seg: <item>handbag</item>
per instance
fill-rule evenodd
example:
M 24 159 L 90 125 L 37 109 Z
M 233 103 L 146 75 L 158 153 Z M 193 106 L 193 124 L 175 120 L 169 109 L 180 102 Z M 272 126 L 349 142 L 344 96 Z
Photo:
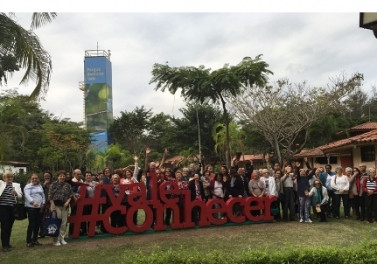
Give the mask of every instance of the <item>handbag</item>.
M 53 211 L 46 215 L 46 216 L 44 219 L 44 235 L 46 236 L 57 237 L 59 234 L 61 223 L 62 220 L 58 218 L 57 219 L 56 211 Z
M 23 203 L 15 203 L 13 207 L 13 214 L 15 219 L 18 220 L 23 220 L 27 218 L 27 212 L 25 207 Z

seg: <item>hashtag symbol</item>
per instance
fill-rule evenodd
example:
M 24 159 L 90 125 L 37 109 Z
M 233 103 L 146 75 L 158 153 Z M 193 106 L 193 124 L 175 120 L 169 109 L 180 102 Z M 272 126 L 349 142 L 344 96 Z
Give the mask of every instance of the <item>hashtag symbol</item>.
M 80 236 L 80 231 L 81 223 L 88 223 L 88 227 L 87 232 L 88 236 L 94 236 L 95 234 L 96 222 L 100 221 L 104 222 L 104 215 L 99 214 L 99 206 L 106 203 L 106 197 L 101 197 L 102 185 L 97 185 L 95 189 L 93 198 L 86 198 L 86 192 L 87 192 L 86 188 L 80 188 L 79 193 L 80 197 L 76 204 L 76 208 L 75 213 L 70 215 L 67 222 L 73 224 L 72 237 L 76 238 Z M 90 214 L 84 214 L 84 206 L 90 206 L 91 210 L 90 209 Z M 84 185 L 81 186 L 84 187 Z

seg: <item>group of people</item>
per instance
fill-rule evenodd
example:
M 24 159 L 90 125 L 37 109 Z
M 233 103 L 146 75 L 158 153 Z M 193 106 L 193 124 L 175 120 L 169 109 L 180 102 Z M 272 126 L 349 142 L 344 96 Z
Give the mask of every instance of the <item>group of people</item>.
M 20 184 L 13 182 L 14 176 L 12 172 L 8 171 L 3 174 L 3 180 L 0 180 L 0 213 L 2 250 L 5 252 L 10 251 L 12 247 L 10 243 L 11 232 L 15 220 L 13 208 L 18 201 L 24 198 L 24 206 L 26 210 L 28 219 L 28 226 L 26 232 L 26 246 L 29 247 L 39 246 L 43 245 L 38 240 L 39 237 L 44 237 L 43 222 L 43 217 L 51 211 L 55 211 L 58 217 L 63 221 L 67 219 L 70 199 L 74 199 L 75 197 L 70 185 L 65 181 L 66 174 L 64 170 L 57 173 L 57 180 L 53 182 L 51 173 L 47 172 L 43 174 L 44 180 L 41 185 L 39 176 L 35 173 L 31 174 L 28 182 L 22 190 Z M 66 222 L 62 222 L 59 236 L 54 238 L 54 244 L 68 244 L 64 239 Z M 64 200 L 64 204 L 59 202 Z
M 146 187 L 146 196 L 149 200 L 153 181 L 159 185 L 163 182 L 175 182 L 180 190 L 190 190 L 191 200 L 207 201 L 213 199 L 227 200 L 233 197 L 253 197 L 276 196 L 276 201 L 271 204 L 271 211 L 276 221 L 295 221 L 311 223 L 311 216 L 318 217 L 320 222 L 326 222 L 328 217 L 340 218 L 340 206 L 342 201 L 345 218 L 354 217 L 359 220 L 371 223 L 377 220 L 377 193 L 376 168 L 367 169 L 363 163 L 357 168 L 348 168 L 337 167 L 333 173 L 331 165 L 327 165 L 323 168 L 316 164 L 312 169 L 305 158 L 306 168 L 298 161 L 281 166 L 277 162 L 272 168 L 267 156 L 266 160 L 267 168 L 254 169 L 252 161 L 241 162 L 237 159 L 233 159 L 231 168 L 222 165 L 217 173 L 211 164 L 204 167 L 192 164 L 187 168 L 180 168 L 179 162 L 173 166 L 165 168 L 154 162 L 147 163 L 149 151 L 147 149 L 146 162 L 147 166 L 144 170 L 138 167 L 138 158 L 134 157 L 135 163 L 125 168 L 115 169 L 105 168 L 102 173 L 95 176 L 89 171 L 85 171 L 84 178 L 80 169 L 75 169 L 72 174 L 65 171 L 58 171 L 54 182 L 51 173 L 47 172 L 43 174 L 43 181 L 34 173 L 22 191 L 20 184 L 13 182 L 13 173 L 5 172 L 0 183 L 0 207 L 1 239 L 3 251 L 11 251 L 10 238 L 14 220 L 12 206 L 24 196 L 29 222 L 26 233 L 26 247 L 40 246 L 38 238 L 43 236 L 43 219 L 45 215 L 54 212 L 62 221 L 58 237 L 53 237 L 53 245 L 58 246 L 68 244 L 65 239 L 68 215 L 74 214 L 76 209 L 75 204 L 80 198 L 80 188 L 86 188 L 86 197 L 94 197 L 94 190 L 98 184 L 111 184 L 114 196 L 118 196 L 121 184 L 143 183 Z M 109 220 L 112 226 L 116 227 L 125 226 L 125 218 L 120 211 L 114 211 Z M 167 208 L 164 214 L 164 224 L 171 224 L 172 210 Z M 197 223 L 200 218 L 200 210 L 194 206 L 191 219 Z M 140 191 L 127 189 L 122 204 L 129 206 L 127 198 L 131 191 Z M 241 214 L 243 208 L 239 204 L 232 209 L 234 214 Z M 88 227 L 83 222 L 80 228 L 80 234 L 85 235 Z M 91 205 L 85 205 L 83 214 L 91 214 Z M 112 204 L 106 203 L 101 206 L 102 213 Z M 98 227 L 101 232 L 106 232 L 105 227 L 99 223 Z M 132 220 L 137 224 L 138 216 L 136 212 Z M 219 213 L 214 217 L 223 218 L 227 216 Z M 257 215 L 262 212 L 255 210 L 252 214 Z M 183 204 L 182 197 L 178 200 Z M 73 232 L 71 226 L 68 232 Z M 155 177 L 154 181 L 150 180 Z

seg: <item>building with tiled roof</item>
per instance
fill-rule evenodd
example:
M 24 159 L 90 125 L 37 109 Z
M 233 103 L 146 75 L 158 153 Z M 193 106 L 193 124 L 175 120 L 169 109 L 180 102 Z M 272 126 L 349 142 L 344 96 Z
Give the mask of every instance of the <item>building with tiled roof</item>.
M 377 122 L 366 122 L 353 127 L 349 129 L 349 131 L 356 132 L 365 132 L 377 129 Z
M 246 161 L 250 161 L 250 159 L 253 163 L 255 168 L 258 168 L 265 167 L 265 163 L 264 154 L 242 154 L 241 153 L 239 166 L 243 166 L 241 165 Z M 190 163 L 192 162 L 197 163 L 198 159 L 195 157 L 186 158 L 186 157 L 180 155 L 176 155 L 165 160 L 163 166 L 166 167 L 174 167 L 177 163 L 181 165 L 188 162 Z M 236 156 L 232 157 L 235 158 L 235 157 Z
M 336 166 L 349 167 L 357 166 L 361 163 L 365 164 L 369 167 L 376 167 L 377 157 L 376 157 L 377 135 L 377 122 L 368 122 L 351 128 L 349 131 L 355 133 L 356 135 L 329 143 L 310 150 L 305 150 L 294 156 L 298 159 L 308 157 L 313 163 L 317 162 L 321 164 L 326 164 L 328 163 Z
M 27 172 L 27 167 L 29 164 L 28 162 L 10 161 L 2 161 L 4 162 L 0 162 L 0 174 L 4 173 L 6 171 L 10 171 L 13 173 L 18 174 L 22 174 Z
M 347 135 L 351 137 L 357 135 L 371 131 L 377 129 L 377 122 L 373 122 L 369 121 L 370 122 L 363 123 L 350 128 L 345 131 L 342 131 L 336 134 L 339 136 L 345 136 Z

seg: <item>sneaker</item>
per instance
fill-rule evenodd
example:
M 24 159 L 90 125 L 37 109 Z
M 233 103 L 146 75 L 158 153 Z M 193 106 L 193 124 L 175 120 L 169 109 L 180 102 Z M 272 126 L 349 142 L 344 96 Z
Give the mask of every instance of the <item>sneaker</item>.
M 301 220 L 298 222 L 303 223 L 303 219 L 299 219 Z
M 312 220 L 311 219 L 307 219 L 306 221 L 305 219 L 305 223 L 312 223 Z
M 66 245 L 68 243 L 63 239 L 60 241 L 61 245 Z
M 55 246 L 61 246 L 61 245 L 60 241 L 57 241 L 52 244 Z

